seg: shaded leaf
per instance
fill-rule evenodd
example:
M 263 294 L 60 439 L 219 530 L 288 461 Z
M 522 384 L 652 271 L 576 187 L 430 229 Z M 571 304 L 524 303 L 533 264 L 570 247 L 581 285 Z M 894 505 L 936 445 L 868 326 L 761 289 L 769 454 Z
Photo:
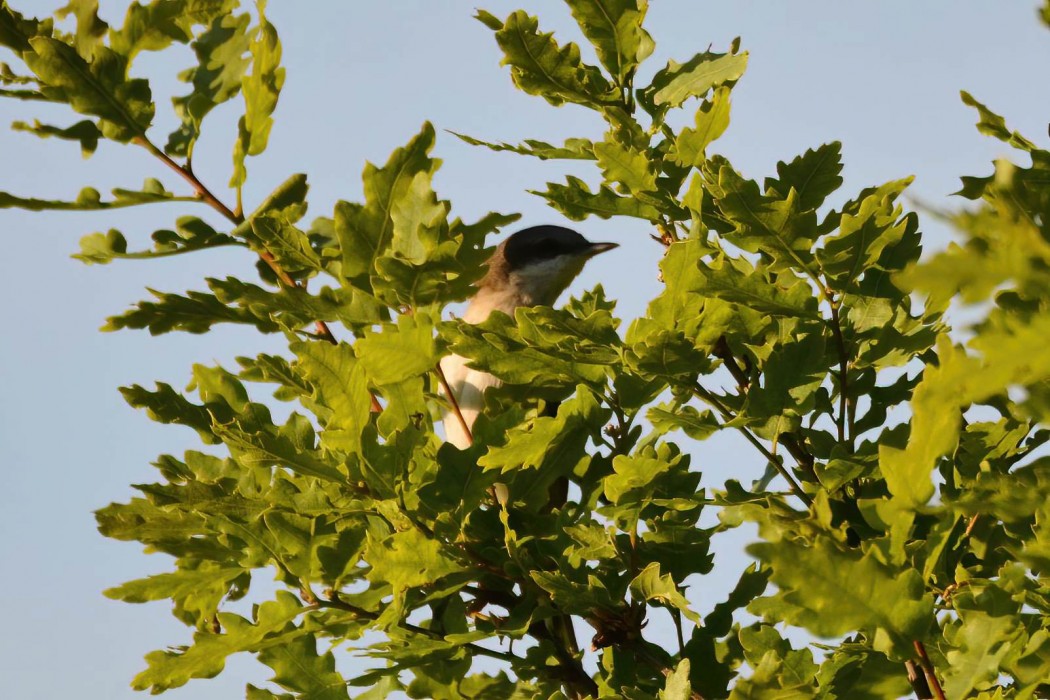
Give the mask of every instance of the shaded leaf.
M 484 147 L 494 151 L 506 151 L 536 157 L 542 160 L 555 159 L 586 160 L 594 160 L 593 144 L 590 140 L 579 138 L 571 138 L 566 140 L 563 146 L 555 146 L 548 143 L 532 139 L 526 139 L 519 145 L 484 141 L 452 131 L 451 133 L 468 144 Z
M 545 192 L 531 191 L 547 200 L 550 205 L 570 219 L 580 221 L 591 215 L 607 220 L 613 216 L 631 216 L 656 222 L 660 220 L 661 212 L 653 206 L 645 203 L 636 198 L 617 195 L 608 186 L 602 185 L 597 192 L 592 193 L 586 183 L 574 176 L 567 176 L 565 184 L 547 183 L 548 188 Z
M 147 80 L 127 78 L 127 64 L 125 58 L 103 46 L 96 47 L 94 58 L 90 64 L 69 45 L 50 37 L 38 36 L 29 40 L 33 50 L 24 54 L 24 60 L 43 85 L 61 89 L 70 106 L 78 113 L 100 117 L 100 130 L 108 138 L 121 142 L 144 136 L 152 121 L 155 109 Z
M 777 167 L 778 178 L 767 178 L 765 185 L 767 189 L 775 192 L 782 198 L 787 198 L 789 191 L 794 189 L 797 195 L 799 208 L 803 210 L 814 210 L 820 207 L 826 198 L 842 185 L 841 142 L 835 141 L 807 151 L 803 154 L 797 157 L 789 163 L 778 162 Z
M 245 99 L 245 113 L 240 120 L 238 129 L 239 133 L 233 154 L 234 170 L 230 183 L 230 187 L 242 187 L 247 175 L 244 164 L 246 156 L 257 156 L 266 149 L 273 122 L 272 117 L 285 79 L 285 69 L 280 66 L 281 46 L 275 27 L 265 18 L 265 1 L 258 3 L 259 24 L 248 48 L 252 57 L 251 72 L 243 77 L 241 89 Z
M 31 133 L 42 138 L 54 137 L 65 140 L 78 141 L 81 146 L 82 156 L 86 158 L 93 154 L 97 147 L 102 134 L 94 122 L 90 120 L 83 120 L 69 127 L 58 127 L 41 123 L 36 119 L 33 124 L 19 121 L 12 123 L 12 129 Z
M 240 92 L 243 78 L 251 61 L 246 56 L 250 46 L 251 36 L 248 30 L 250 18 L 247 14 L 237 15 L 224 13 L 212 20 L 209 28 L 194 40 L 192 46 L 198 60 L 198 65 L 181 73 L 179 78 L 193 87 L 188 95 L 172 98 L 176 114 L 182 123 L 169 137 L 165 150 L 172 156 L 191 157 L 204 117 L 215 107 L 228 101 Z
M 537 19 L 520 10 L 513 13 L 499 26 L 499 20 L 487 13 L 479 12 L 478 19 L 495 30 L 495 37 L 504 54 L 502 64 L 511 66 L 511 76 L 518 88 L 530 94 L 541 96 L 551 104 L 556 106 L 566 102 L 595 106 L 618 97 L 615 90 L 602 75 L 600 70 L 581 61 L 578 47 L 573 43 L 562 46 L 555 41 L 552 34 L 539 32 Z

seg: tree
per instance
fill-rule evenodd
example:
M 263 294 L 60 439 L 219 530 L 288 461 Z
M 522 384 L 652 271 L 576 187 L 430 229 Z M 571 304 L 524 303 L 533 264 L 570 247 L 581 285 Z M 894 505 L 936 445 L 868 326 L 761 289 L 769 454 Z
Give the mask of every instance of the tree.
M 121 585 L 106 593 L 127 601 L 171 599 L 175 615 L 196 630 L 192 647 L 151 653 L 134 686 L 156 692 L 219 673 L 232 652 L 254 653 L 289 695 L 249 686 L 248 697 L 347 697 L 347 682 L 368 697 L 404 689 L 412 697 L 785 697 L 1039 697 L 1047 695 L 1046 479 L 1047 359 L 1039 344 L 1048 323 L 1044 170 L 1049 157 L 977 102 L 980 129 L 1030 154 L 1031 168 L 1000 163 L 992 177 L 964 179 L 963 196 L 984 201 L 980 209 L 951 215 L 968 240 L 920 266 L 919 217 L 899 204 L 907 178 L 862 190 L 836 210 L 824 203 L 841 186 L 840 144 L 827 143 L 784 162 L 760 184 L 710 149 L 729 124 L 730 96 L 748 61 L 738 42 L 659 69 L 648 86 L 635 86 L 636 70 L 652 51 L 643 2 L 569 1 L 600 65 L 585 63 L 577 46 L 559 43 L 523 11 L 501 19 L 481 10 L 518 87 L 555 105 L 572 102 L 598 112 L 609 126 L 603 141 L 471 143 L 530 157 L 584 161 L 602 177 L 598 188 L 572 177 L 538 193 L 569 219 L 622 216 L 651 222 L 665 290 L 625 329 L 600 287 L 558 309 L 536 308 L 474 326 L 442 320 L 445 305 L 466 298 L 488 252 L 485 237 L 516 218 L 494 213 L 477 222 L 449 221 L 450 206 L 432 191 L 434 128 L 425 126 L 382 167 L 366 166 L 364 202 L 339 202 L 332 215 L 305 225 L 306 175 L 293 174 L 263 202 L 241 204 L 249 159 L 264 150 L 284 77 L 276 28 L 231 0 L 161 0 L 131 6 L 120 29 L 109 29 L 90 0 L 69 4 L 77 29 L 71 35 L 0 4 L 0 41 L 21 63 L 3 70 L 4 96 L 65 104 L 84 117 L 73 126 L 23 125 L 34 134 L 75 140 L 89 153 L 102 138 L 145 148 L 186 182 L 188 195 L 176 195 L 154 180 L 106 199 L 90 188 L 68 203 L 0 194 L 4 207 L 89 210 L 178 201 L 211 207 L 229 222 L 221 230 L 194 216 L 156 232 L 151 247 L 137 250 L 116 230 L 82 239 L 80 257 L 90 263 L 194 253 L 218 246 L 240 246 L 259 259 L 260 284 L 233 278 L 207 280 L 209 292 L 163 293 L 108 321 L 108 327 L 203 333 L 219 323 L 240 323 L 288 339 L 287 353 L 239 359 L 239 368 L 193 367 L 193 397 L 166 385 L 124 388 L 125 399 L 158 421 L 191 427 L 210 448 L 157 458 L 160 482 L 137 487 L 142 497 L 98 511 L 100 531 L 172 555 L 174 571 Z M 440 381 L 436 360 L 450 350 L 470 358 L 505 381 L 467 452 L 444 445 L 434 428 Z M 188 43 L 200 63 L 182 75 L 191 92 L 173 104 L 181 124 L 162 147 L 150 127 L 157 108 L 147 81 L 128 72 L 138 54 Z M 191 160 L 204 118 L 216 105 L 244 96 L 229 203 L 195 174 Z M 686 596 L 712 566 L 711 539 L 747 521 L 760 527 L 755 559 L 727 600 L 703 610 Z M 712 490 L 690 460 L 718 430 L 739 431 L 770 470 L 761 484 Z M 953 299 L 990 305 L 967 347 L 953 342 L 942 314 Z M 375 670 L 346 680 L 335 660 L 369 631 Z M 836 641 L 793 649 L 777 623 Z M 296 407 L 286 421 L 275 421 L 260 384 Z M 273 571 L 282 589 L 266 600 L 250 584 Z M 226 602 L 249 596 L 258 602 L 247 618 L 224 609 Z M 666 619 L 678 643 L 664 650 L 651 634 Z M 909 422 L 895 425 L 887 415 L 903 405 L 912 409 Z M 698 527 L 703 509 L 717 509 L 719 526 Z M 551 494 L 560 478 L 572 482 L 566 497 Z M 685 109 L 692 124 L 673 127 Z

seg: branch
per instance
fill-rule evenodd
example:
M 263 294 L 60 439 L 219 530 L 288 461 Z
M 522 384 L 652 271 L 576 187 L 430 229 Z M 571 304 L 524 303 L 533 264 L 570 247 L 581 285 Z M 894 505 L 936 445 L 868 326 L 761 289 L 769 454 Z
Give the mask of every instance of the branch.
M 787 482 L 792 491 L 807 507 L 812 504 L 812 500 L 784 466 L 780 458 L 775 455 L 759 441 L 752 432 L 743 426 L 736 426 L 741 433 L 757 450 L 761 452 Z M 733 420 L 735 417 L 732 411 L 713 394 L 698 384 L 693 387 L 694 394 L 717 410 L 726 422 Z
M 472 432 L 462 413 L 456 398 L 439 363 L 435 368 L 440 384 L 451 406 L 456 417 L 466 436 L 469 443 L 473 445 L 473 439 Z
M 836 344 L 839 357 L 839 415 L 837 421 L 838 440 L 840 444 L 846 445 L 851 453 L 853 452 L 853 438 L 852 434 L 853 416 L 853 407 L 848 395 L 849 388 L 848 377 L 849 358 L 842 332 L 837 302 L 829 297 L 832 321 L 830 325 Z M 847 431 L 847 414 L 849 414 L 848 429 Z
M 535 637 L 549 641 L 554 648 L 554 652 L 565 672 L 563 680 L 568 690 L 572 691 L 572 696 L 580 699 L 588 697 L 598 697 L 599 691 L 597 684 L 584 669 L 581 662 L 574 657 L 572 653 L 561 644 L 564 640 L 557 638 L 550 629 L 542 621 L 529 625 L 529 632 Z M 563 615 L 568 620 L 571 626 L 571 616 Z
M 924 645 L 921 641 L 917 640 L 913 642 L 916 651 L 919 657 L 919 661 L 932 694 L 932 698 L 936 700 L 946 700 L 946 697 L 937 677 L 935 669 L 928 655 Z
M 714 347 L 711 353 L 723 361 L 724 366 L 728 369 L 742 391 L 747 389 L 750 384 L 750 378 L 746 360 L 744 368 L 740 366 L 726 340 L 723 335 Z M 779 442 L 784 445 L 795 461 L 811 476 L 815 477 L 814 459 L 796 439 L 790 434 L 786 433 L 779 436 Z
M 190 184 L 199 199 L 210 206 L 235 225 L 241 224 L 245 220 L 242 213 L 233 211 L 214 195 L 188 167 L 180 164 L 175 161 L 143 135 L 135 138 L 134 142 L 143 147 Z M 283 285 L 290 288 L 301 287 L 279 264 L 272 254 L 267 251 L 260 251 L 259 256 L 273 271 Z M 316 333 L 325 340 L 333 344 L 338 342 L 325 322 L 319 320 L 315 322 Z M 373 394 L 373 412 L 379 406 Z
M 350 613 L 359 618 L 373 621 L 379 618 L 379 614 L 375 613 L 345 602 L 338 598 L 337 594 L 333 592 L 330 599 L 316 598 L 308 607 L 316 609 L 329 608 L 342 610 Z M 466 643 L 461 645 L 475 654 L 510 662 L 520 662 L 524 660 L 511 653 L 489 649 L 473 643 Z M 398 622 L 398 626 L 407 631 L 417 634 L 444 641 L 444 635 L 437 631 L 428 629 L 406 622 Z
M 723 361 L 724 366 L 728 369 L 741 390 L 746 390 L 750 384 L 750 378 L 744 368 L 739 366 L 733 353 L 729 346 L 725 336 L 721 336 L 712 349 L 712 354 Z
M 926 680 L 925 675 L 921 673 L 916 663 L 911 659 L 905 662 L 908 679 L 916 695 L 917 700 L 933 700 L 934 697 Z

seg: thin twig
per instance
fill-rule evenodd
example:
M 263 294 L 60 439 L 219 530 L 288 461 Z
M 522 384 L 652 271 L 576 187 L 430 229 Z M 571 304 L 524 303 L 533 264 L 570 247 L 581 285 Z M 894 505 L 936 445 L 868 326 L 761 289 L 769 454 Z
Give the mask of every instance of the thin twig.
M 683 631 L 682 615 L 681 610 L 675 608 L 671 610 L 672 617 L 675 627 L 678 646 L 678 653 L 680 657 L 684 654 L 684 647 L 685 645 Z
M 364 609 L 341 600 L 334 593 L 330 599 L 317 598 L 308 607 L 317 609 L 324 608 L 333 608 L 348 612 L 359 618 L 373 621 L 379 618 L 379 614 Z M 462 646 L 476 654 L 498 659 L 509 662 L 519 662 L 524 660 L 511 653 L 489 649 L 473 643 L 466 643 Z M 400 622 L 398 626 L 407 631 L 436 639 L 444 640 L 444 635 L 437 631 L 428 629 L 406 622 Z
M 968 538 L 972 533 L 980 517 L 980 513 L 972 515 L 963 534 L 963 538 Z
M 245 221 L 243 214 L 239 211 L 233 211 L 214 195 L 193 172 L 190 168 L 180 164 L 175 161 L 145 136 L 140 136 L 133 139 L 137 144 L 142 146 L 185 180 L 193 188 L 199 199 L 210 206 L 234 224 L 239 225 Z M 259 251 L 259 256 L 272 270 L 282 284 L 289 288 L 300 288 L 299 284 L 283 269 L 271 253 L 267 251 Z M 338 342 L 325 321 L 317 320 L 315 326 L 318 336 L 333 344 Z M 373 412 L 379 406 L 373 394 Z
M 935 669 L 928 655 L 924 645 L 921 641 L 916 640 L 912 643 L 919 657 L 919 661 L 922 668 L 928 684 L 935 700 L 946 700 L 946 697 L 938 679 L 937 678 Z
M 435 368 L 440 384 L 445 394 L 448 399 L 453 411 L 466 435 L 469 444 L 473 444 L 473 439 L 472 432 L 463 415 L 457 400 L 453 392 L 439 363 Z
M 712 349 L 712 354 L 722 360 L 723 364 L 729 371 L 737 383 L 738 387 L 743 391 L 749 387 L 750 382 L 750 378 L 745 370 L 739 366 L 733 353 L 726 340 L 725 336 L 721 336 Z
M 737 426 L 738 431 L 757 449 L 761 452 L 787 482 L 792 491 L 807 507 L 812 504 L 812 500 L 784 466 L 781 460 L 759 441 L 750 430 L 743 426 Z M 727 422 L 735 418 L 733 412 L 713 394 L 698 384 L 693 387 L 694 394 L 717 410 Z
M 916 663 L 912 660 L 907 660 L 905 664 L 908 679 L 916 695 L 917 700 L 933 700 L 933 695 L 925 678 L 925 674 L 921 672 Z
M 750 384 L 750 378 L 745 357 L 745 366 L 741 367 L 723 335 L 714 346 L 712 354 L 721 359 L 741 390 L 746 391 Z M 793 435 L 785 433 L 778 436 L 779 443 L 783 445 L 803 470 L 808 474 L 815 477 L 814 460 L 812 456 Z
M 852 410 L 850 405 L 849 394 L 848 369 L 849 359 L 841 327 L 837 301 L 829 299 L 832 321 L 830 325 L 836 344 L 839 357 L 839 415 L 836 423 L 839 443 L 847 447 L 853 453 L 853 440 L 852 431 L 847 431 L 847 416 Z

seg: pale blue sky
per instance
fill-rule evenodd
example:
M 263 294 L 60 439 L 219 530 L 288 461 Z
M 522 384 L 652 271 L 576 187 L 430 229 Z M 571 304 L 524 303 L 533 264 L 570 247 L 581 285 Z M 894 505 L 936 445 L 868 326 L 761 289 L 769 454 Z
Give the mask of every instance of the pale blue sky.
M 24 700 L 76 697 L 86 700 L 123 700 L 146 651 L 189 640 L 189 633 L 161 603 L 135 607 L 106 600 L 101 589 L 169 567 L 165 557 L 143 555 L 138 545 L 105 540 L 95 532 L 92 510 L 131 495 L 128 484 L 156 479 L 149 462 L 162 452 L 179 453 L 195 445 L 192 432 L 154 424 L 122 402 L 116 386 L 159 379 L 183 387 L 192 362 L 232 364 L 232 356 L 279 349 L 272 339 L 226 327 L 205 336 L 98 333 L 104 319 L 143 297 L 146 284 L 171 292 L 200 287 L 203 276 L 251 275 L 251 260 L 237 252 L 219 251 L 156 262 L 126 262 L 91 268 L 69 259 L 81 235 L 114 226 L 138 242 L 184 213 L 209 214 L 186 204 L 85 215 L 0 211 L 0 290 L 4 319 L 0 340 L 0 461 L 5 479 L 0 504 L 0 538 L 3 695 Z M 777 163 L 831 139 L 843 141 L 846 192 L 908 174 L 918 176 L 912 193 L 933 205 L 946 205 L 962 174 L 984 173 L 1003 149 L 973 130 L 974 114 L 958 101 L 958 89 L 967 88 L 1037 142 L 1046 142 L 1050 89 L 1042 77 L 1050 60 L 1050 35 L 1035 22 L 1035 0 L 884 0 L 878 3 L 657 0 L 647 25 L 658 46 L 640 81 L 672 58 L 685 59 L 712 43 L 721 50 L 738 34 L 751 54 L 750 68 L 735 91 L 731 130 L 712 149 L 728 156 L 743 173 L 760 179 Z M 488 30 L 470 17 L 475 3 L 501 16 L 520 6 L 531 11 L 563 41 L 580 37 L 564 4 L 551 0 L 478 2 L 270 0 L 269 14 L 283 38 L 287 79 L 267 153 L 249 162 L 248 206 L 293 172 L 309 173 L 312 215 L 328 214 L 335 199 L 358 199 L 364 160 L 382 161 L 428 118 L 438 126 L 493 140 L 599 137 L 603 126 L 595 116 L 574 106 L 557 109 L 514 90 Z M 0 135 L 0 191 L 66 199 L 84 185 L 132 187 L 155 175 L 181 193 L 182 187 L 140 148 L 104 145 L 91 160 L 82 161 L 75 144 L 5 132 Z M 522 212 L 524 225 L 560 220 L 541 200 L 524 192 L 571 171 L 561 166 L 473 148 L 442 132 L 435 151 L 445 164 L 437 179 L 438 190 L 465 219 L 493 210 Z M 594 262 L 572 289 L 579 291 L 602 280 L 626 320 L 638 315 L 655 290 L 659 249 L 640 222 L 588 220 L 577 228 L 594 239 L 620 241 L 624 247 Z M 228 180 L 234 112 L 228 105 L 208 119 L 195 163 L 198 174 L 218 190 Z M 192 62 L 186 49 L 141 57 L 136 72 L 154 77 L 154 93 L 162 96 L 156 140 L 162 143 L 173 122 L 165 96 L 184 90 L 172 77 Z M 203 700 L 243 697 L 244 682 L 266 680 L 269 671 L 245 656 L 214 681 L 195 681 L 168 696 Z M 720 484 L 728 474 L 753 479 L 761 470 L 760 459 L 732 441 L 715 442 L 696 456 L 708 484 Z M 31 103 L 0 102 L 0 123 L 35 118 L 66 125 L 79 118 Z M 16 10 L 45 15 L 61 1 L 13 0 Z M 927 222 L 928 248 L 944 246 L 948 234 Z M 119 21 L 124 2 L 103 1 L 104 16 Z M 728 578 L 699 582 L 717 600 Z

